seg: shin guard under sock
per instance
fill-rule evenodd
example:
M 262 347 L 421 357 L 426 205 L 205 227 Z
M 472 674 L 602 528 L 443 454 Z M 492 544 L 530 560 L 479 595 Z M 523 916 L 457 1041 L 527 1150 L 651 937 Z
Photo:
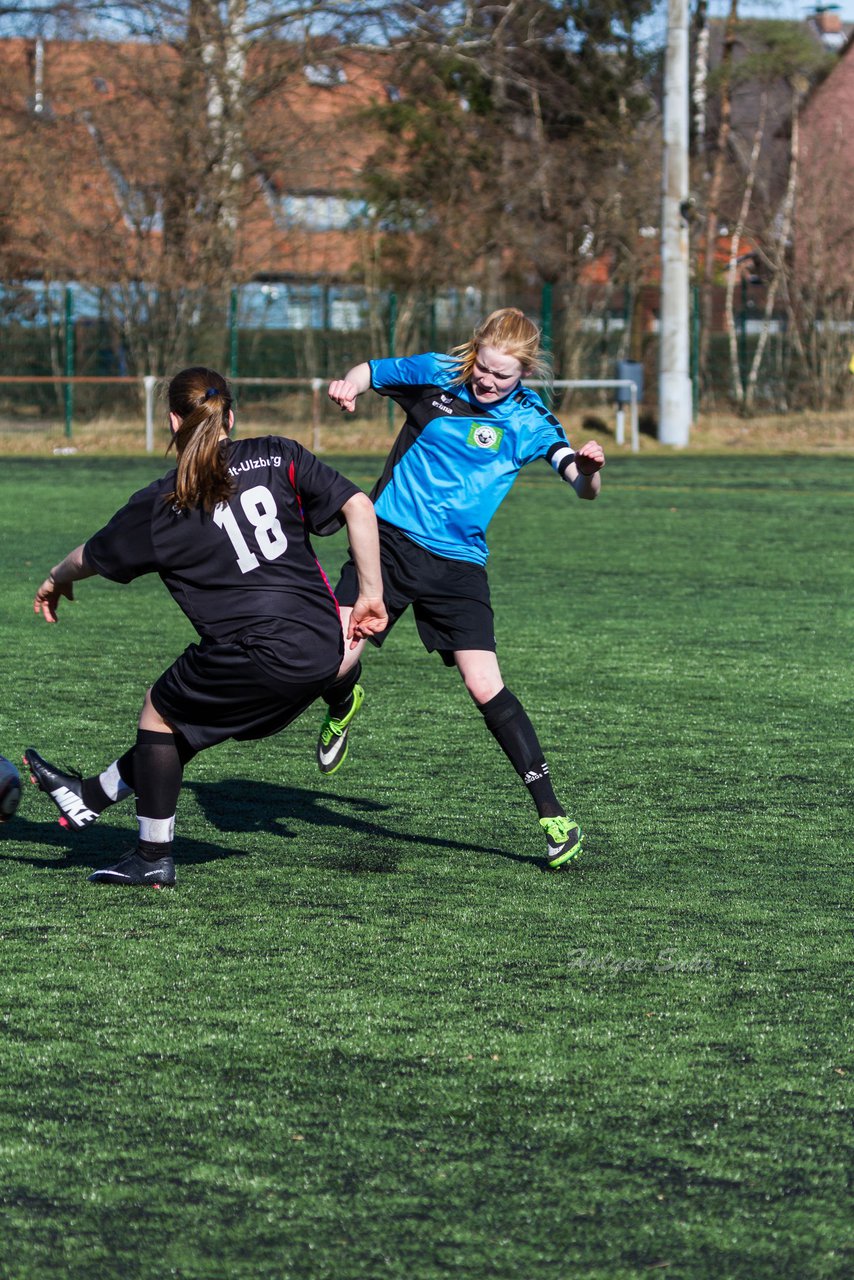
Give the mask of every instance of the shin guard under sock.
M 135 792 L 134 777 L 134 761 L 136 750 L 136 744 L 99 774 L 83 780 L 81 788 L 81 797 L 86 806 L 99 814 L 113 804 L 121 801 Z M 198 752 L 179 734 L 175 734 L 175 739 L 182 765 L 185 766 Z
M 350 709 L 353 691 L 361 676 L 362 669 L 361 662 L 357 661 L 355 665 L 344 676 L 339 678 L 324 691 L 323 698 L 328 703 L 330 714 L 333 719 L 342 719 Z
M 477 704 L 489 729 L 529 791 L 540 817 L 562 815 L 564 810 L 557 800 L 549 776 L 549 769 L 531 721 L 517 697 L 505 686 L 494 698 L 483 704 Z
M 169 732 L 158 732 L 139 729 L 134 753 L 133 766 L 139 828 L 138 852 L 144 857 L 153 860 L 171 854 L 176 809 L 182 783 L 184 763 L 179 745 L 181 738 Z

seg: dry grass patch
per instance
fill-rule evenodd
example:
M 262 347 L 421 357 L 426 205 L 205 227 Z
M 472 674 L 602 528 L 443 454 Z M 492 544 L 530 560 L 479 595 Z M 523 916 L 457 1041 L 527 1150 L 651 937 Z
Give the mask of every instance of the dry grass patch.
M 688 450 L 692 453 L 854 453 L 854 410 L 819 413 L 810 412 L 745 418 L 732 414 L 701 415 L 692 428 Z M 241 435 L 287 434 L 319 453 L 384 455 L 388 451 L 402 417 L 396 412 L 391 427 L 384 405 L 376 405 L 372 414 L 337 415 L 325 406 L 319 428 L 315 428 L 308 413 L 295 414 L 292 407 L 249 406 L 239 412 L 238 428 Z M 59 415 L 25 421 L 0 415 L 0 442 L 6 456 L 49 456 L 70 453 L 97 456 L 133 456 L 145 453 L 145 424 L 141 413 L 137 418 L 105 416 L 74 424 L 70 438 Z M 592 408 L 574 408 L 558 413 L 572 442 L 578 444 L 595 435 L 612 451 L 616 449 L 614 413 L 610 407 L 597 406 Z M 639 449 L 642 454 L 675 452 L 642 430 Z M 168 439 L 159 417 L 155 432 L 154 453 L 165 453 Z M 626 419 L 624 452 L 629 453 L 629 425 Z

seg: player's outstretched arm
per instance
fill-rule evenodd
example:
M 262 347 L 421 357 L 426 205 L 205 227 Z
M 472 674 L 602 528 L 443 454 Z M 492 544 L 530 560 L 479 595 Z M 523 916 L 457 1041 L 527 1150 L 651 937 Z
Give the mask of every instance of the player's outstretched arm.
M 344 505 L 341 510 L 347 526 L 351 550 L 359 581 L 359 595 L 351 612 L 347 634 L 351 649 L 369 636 L 382 632 L 389 623 L 383 599 L 378 527 L 373 505 L 365 493 L 356 493 Z
M 596 441 L 590 440 L 576 452 L 573 461 L 567 469 L 566 478 L 571 484 L 579 498 L 591 500 L 598 495 L 601 485 L 600 471 L 605 464 L 605 456 L 602 448 Z
M 85 564 L 83 553 L 85 544 L 81 544 L 66 556 L 50 573 L 36 592 L 33 605 L 35 614 L 42 614 L 48 623 L 54 623 L 58 620 L 57 611 L 60 598 L 64 597 L 73 601 L 73 583 L 92 576 L 96 573 Z
M 356 398 L 371 388 L 371 373 L 369 364 L 365 362 L 349 370 L 343 379 L 333 380 L 330 384 L 328 390 L 329 397 L 345 411 L 354 412 Z

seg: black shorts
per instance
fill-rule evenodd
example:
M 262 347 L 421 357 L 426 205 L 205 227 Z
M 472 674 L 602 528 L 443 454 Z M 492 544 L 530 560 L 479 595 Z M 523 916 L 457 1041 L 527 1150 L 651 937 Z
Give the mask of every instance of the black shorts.
M 232 738 L 239 740 L 260 739 L 276 733 L 293 721 L 316 700 L 337 674 L 337 669 L 314 681 L 287 682 L 274 678 L 255 663 L 242 645 L 205 641 L 190 645 L 151 688 L 151 701 L 157 712 L 198 751 Z
M 408 606 L 412 606 L 419 635 L 427 651 L 439 651 L 446 665 L 452 665 L 455 650 L 478 650 L 495 652 L 494 619 L 486 570 L 477 564 L 440 557 L 419 546 L 394 526 L 380 520 L 380 545 L 384 596 L 390 623 L 385 631 L 371 638 L 372 643 L 381 646 L 392 627 Z M 358 595 L 358 579 L 352 557 L 344 564 L 335 593 L 340 605 L 352 607 Z

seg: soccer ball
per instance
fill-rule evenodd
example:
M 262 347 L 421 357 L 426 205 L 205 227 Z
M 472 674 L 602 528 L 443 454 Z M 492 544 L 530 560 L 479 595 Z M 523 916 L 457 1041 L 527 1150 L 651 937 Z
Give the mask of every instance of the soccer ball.
M 0 823 L 10 820 L 17 810 L 21 793 L 21 781 L 17 768 L 6 758 L 0 755 Z

